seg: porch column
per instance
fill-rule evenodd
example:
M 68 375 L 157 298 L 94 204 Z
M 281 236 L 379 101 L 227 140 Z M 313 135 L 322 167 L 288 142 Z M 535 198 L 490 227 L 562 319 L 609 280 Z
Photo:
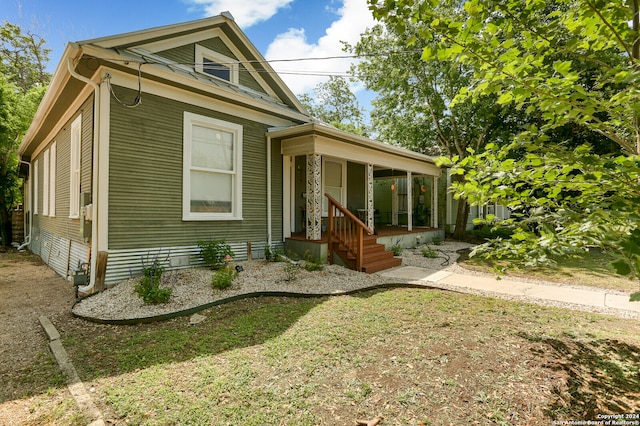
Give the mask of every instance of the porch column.
M 398 187 L 398 179 L 392 176 L 392 183 L 393 187 L 392 194 L 392 225 L 397 227 L 398 223 L 399 204 Z
M 370 229 L 374 230 L 374 183 L 373 164 L 368 164 L 367 167 L 367 225 Z
M 434 228 L 438 228 L 438 177 L 434 176 L 432 180 L 431 213 L 431 226 Z
M 451 184 L 452 184 L 451 180 L 450 169 L 446 168 L 445 170 L 446 174 L 446 211 L 445 228 L 445 232 L 453 231 L 454 226 L 453 211 L 453 196 L 451 193 Z
M 409 170 L 407 173 L 407 213 L 408 231 L 412 231 L 412 224 L 413 200 L 412 202 L 413 194 L 413 189 L 412 174 Z
M 306 238 L 312 240 L 321 240 L 322 199 L 321 186 L 321 154 L 308 154 L 307 159 L 306 192 Z

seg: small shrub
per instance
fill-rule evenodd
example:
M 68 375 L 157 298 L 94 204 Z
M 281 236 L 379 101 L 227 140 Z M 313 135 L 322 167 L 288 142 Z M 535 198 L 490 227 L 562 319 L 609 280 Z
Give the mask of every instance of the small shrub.
M 142 298 L 145 303 L 155 304 L 168 302 L 172 293 L 172 289 L 167 287 L 161 288 L 160 284 L 164 268 L 157 258 L 149 265 L 143 265 L 143 275 L 139 283 L 135 285 L 134 289 L 138 295 Z
M 284 254 L 283 250 L 266 245 L 264 251 L 265 249 L 265 259 L 270 262 L 280 262 L 284 260 Z
M 434 258 L 438 257 L 438 251 L 430 248 L 431 247 L 427 246 L 421 249 L 422 255 L 426 258 Z
M 401 255 L 403 251 L 403 247 L 399 244 L 398 243 L 391 246 L 390 249 L 393 252 L 394 256 L 401 256 Z
M 284 280 L 291 282 L 298 278 L 297 277 L 298 271 L 299 273 L 300 265 L 296 262 L 287 262 L 287 263 L 284 267 L 284 271 L 288 277 Z
M 223 240 L 213 240 L 209 241 L 199 241 L 198 246 L 202 257 L 206 265 L 213 269 L 220 269 L 224 264 L 225 258 L 229 257 L 233 259 L 234 254 L 229 245 Z
M 230 287 L 233 281 L 237 276 L 238 274 L 236 270 L 229 268 L 223 268 L 218 270 L 213 274 L 212 279 L 212 286 L 217 289 L 221 290 Z
M 497 238 L 509 239 L 513 233 L 512 229 L 503 227 L 497 228 L 484 224 L 475 227 L 475 228 L 466 232 L 466 238 L 472 241 L 484 241 Z
M 433 236 L 432 243 L 435 245 L 441 245 L 443 241 L 443 239 L 439 236 L 435 236 L 434 238 Z
M 304 269 L 310 272 L 319 271 L 323 270 L 325 265 L 325 260 L 321 258 L 315 259 L 308 250 L 305 253 L 305 258 Z

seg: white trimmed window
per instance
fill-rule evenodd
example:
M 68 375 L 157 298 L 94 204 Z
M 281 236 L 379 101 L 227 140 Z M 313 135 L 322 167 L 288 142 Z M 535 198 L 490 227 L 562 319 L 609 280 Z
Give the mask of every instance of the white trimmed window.
M 225 80 L 234 84 L 239 84 L 239 68 L 238 61 L 234 59 L 221 54 L 212 50 L 196 44 L 195 47 L 195 53 L 196 71 Z
M 78 116 L 72 123 L 71 128 L 71 142 L 70 165 L 70 193 L 69 218 L 79 218 L 80 209 L 79 202 L 81 186 L 80 183 L 81 156 L 81 132 L 82 116 Z
M 34 161 L 33 169 L 34 173 L 33 174 L 33 214 L 36 215 L 38 214 L 38 209 L 39 195 L 38 193 L 39 189 L 39 170 L 38 172 L 39 164 L 39 159 Z
M 43 215 L 48 217 L 49 213 L 49 184 L 50 174 L 49 170 L 50 162 L 50 153 L 48 148 L 44 153 L 43 166 L 44 167 L 43 172 Z
M 185 112 L 184 118 L 183 165 L 183 220 L 242 220 L 242 126 L 208 117 Z
M 50 148 L 50 156 L 49 179 L 49 216 L 55 216 L 56 212 L 56 172 L 57 150 L 57 144 L 54 140 Z

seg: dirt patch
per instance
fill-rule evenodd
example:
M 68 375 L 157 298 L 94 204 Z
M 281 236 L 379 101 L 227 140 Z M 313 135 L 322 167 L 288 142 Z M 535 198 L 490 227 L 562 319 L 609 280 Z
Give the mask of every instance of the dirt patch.
M 69 318 L 74 299 L 74 290 L 73 285 L 58 275 L 37 257 L 28 252 L 18 252 L 14 250 L 0 252 L 0 322 L 2 329 L 0 336 L 0 376 L 3 382 L 0 388 L 0 424 L 22 424 L 33 412 L 28 397 L 42 393 L 54 384 L 60 383 L 61 379 L 53 358 L 49 351 L 46 337 L 38 321 L 38 317 L 42 315 L 49 317 L 55 324 L 65 317 Z M 35 363 L 48 363 L 52 364 L 51 375 L 43 377 L 29 373 Z

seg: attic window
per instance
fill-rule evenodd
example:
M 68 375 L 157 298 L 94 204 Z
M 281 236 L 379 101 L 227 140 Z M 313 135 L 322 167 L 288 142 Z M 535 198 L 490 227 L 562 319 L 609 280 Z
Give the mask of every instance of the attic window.
M 196 71 L 227 81 L 237 85 L 239 80 L 238 73 L 239 68 L 237 60 L 231 58 L 199 45 L 195 45 L 195 51 Z

